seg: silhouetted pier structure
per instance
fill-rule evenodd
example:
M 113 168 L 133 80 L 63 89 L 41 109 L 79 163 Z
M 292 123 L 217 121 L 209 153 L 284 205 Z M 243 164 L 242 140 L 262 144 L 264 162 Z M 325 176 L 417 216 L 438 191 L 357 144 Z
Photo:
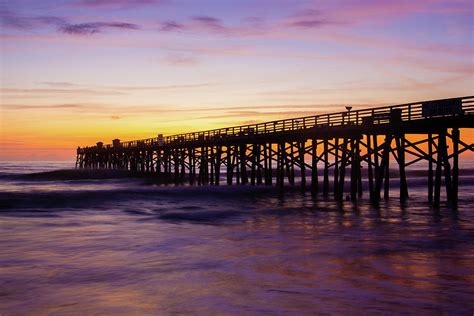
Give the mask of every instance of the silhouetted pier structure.
M 446 190 L 446 200 L 456 206 L 458 199 L 459 155 L 464 152 L 474 150 L 473 144 L 467 144 L 460 139 L 460 128 L 474 128 L 474 96 L 418 102 L 351 111 L 351 107 L 346 107 L 347 111 L 335 113 L 296 118 L 189 133 L 124 142 L 117 139 L 107 146 L 100 142 L 96 146 L 77 149 L 76 168 L 97 168 L 120 169 L 153 174 L 170 182 L 179 183 L 220 185 L 222 171 L 227 184 L 274 185 L 284 187 L 285 183 L 292 185 L 310 186 L 312 193 L 321 194 L 326 197 L 332 194 L 336 200 L 342 200 L 346 191 L 354 201 L 363 194 L 362 178 L 366 177 L 370 198 L 374 201 L 380 200 L 382 189 L 384 198 L 389 198 L 390 164 L 394 163 L 399 172 L 399 195 L 402 202 L 408 198 L 406 167 L 421 161 L 426 161 L 428 200 L 436 206 L 440 205 L 442 185 Z

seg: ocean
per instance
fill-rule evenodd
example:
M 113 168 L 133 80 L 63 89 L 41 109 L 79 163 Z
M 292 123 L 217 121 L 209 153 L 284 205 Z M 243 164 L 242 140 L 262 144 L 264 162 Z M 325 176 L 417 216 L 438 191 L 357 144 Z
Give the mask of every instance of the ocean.
M 459 208 L 454 210 L 444 204 L 437 211 L 428 205 L 424 173 L 412 172 L 408 180 L 410 198 L 404 205 L 398 200 L 395 188 L 389 200 L 374 206 L 369 201 L 367 192 L 358 202 L 336 202 L 295 188 L 282 191 L 274 187 L 230 186 L 189 186 L 159 185 L 148 179 L 135 178 L 74 176 L 80 171 L 57 171 L 74 168 L 73 162 L 0 162 L 0 315 L 174 315 L 186 314 L 209 315 L 260 315 L 455 314 L 473 315 L 474 308 L 474 178 L 472 162 L 465 162 L 461 167 Z

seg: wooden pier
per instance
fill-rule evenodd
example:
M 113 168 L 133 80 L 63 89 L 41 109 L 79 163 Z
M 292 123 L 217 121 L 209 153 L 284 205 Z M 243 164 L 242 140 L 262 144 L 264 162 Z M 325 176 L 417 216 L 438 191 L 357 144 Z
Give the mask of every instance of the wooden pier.
M 333 195 L 336 200 L 347 198 L 355 200 L 363 194 L 363 181 L 368 182 L 368 192 L 372 201 L 379 201 L 382 195 L 387 200 L 389 193 L 391 163 L 398 171 L 399 198 L 403 201 L 409 197 L 406 167 L 416 163 L 425 162 L 427 177 L 427 194 L 429 202 L 438 207 L 441 201 L 442 185 L 446 188 L 445 200 L 455 207 L 458 201 L 459 155 L 464 152 L 474 150 L 474 145 L 462 142 L 459 129 L 474 127 L 474 96 L 456 98 L 418 102 L 352 111 L 350 106 L 342 112 L 282 120 L 189 133 L 124 142 L 117 139 L 107 146 L 100 142 L 94 147 L 78 147 L 77 152 L 76 168 L 96 168 L 123 169 L 142 173 L 153 174 L 167 182 L 206 185 L 219 185 L 224 180 L 227 184 L 256 185 L 275 185 L 283 188 L 287 185 L 299 185 L 303 188 L 309 187 L 312 193 L 326 197 Z

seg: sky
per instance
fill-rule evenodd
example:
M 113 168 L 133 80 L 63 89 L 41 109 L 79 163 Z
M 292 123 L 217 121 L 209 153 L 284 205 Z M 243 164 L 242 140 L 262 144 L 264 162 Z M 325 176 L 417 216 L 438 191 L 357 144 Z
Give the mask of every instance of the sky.
M 352 105 L 354 109 L 424 100 L 472 95 L 474 84 L 474 2 L 465 0 L 400 0 L 396 1 L 361 0 L 105 0 L 0 0 L 0 160 L 74 160 L 77 146 L 91 145 L 99 141 L 110 143 L 112 139 L 130 140 L 208 129 L 345 110 L 344 105 Z

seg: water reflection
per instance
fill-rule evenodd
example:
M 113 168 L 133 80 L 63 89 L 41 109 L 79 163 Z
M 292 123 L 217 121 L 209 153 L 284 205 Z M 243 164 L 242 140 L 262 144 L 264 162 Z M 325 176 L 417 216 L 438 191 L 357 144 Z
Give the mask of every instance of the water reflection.
M 355 203 L 316 198 L 298 190 L 282 193 L 267 188 L 155 187 L 133 182 L 96 181 L 92 190 L 81 190 L 87 183 L 74 181 L 70 183 L 34 183 L 21 189 L 0 193 L 0 313 L 5 314 L 171 314 L 175 313 L 216 314 L 312 314 L 316 313 L 349 314 L 355 311 L 366 313 L 472 313 L 474 290 L 472 245 L 474 240 L 474 214 L 470 210 L 472 203 L 462 203 L 457 213 L 445 208 L 436 213 L 425 204 L 423 192 L 412 191 L 408 205 L 403 205 L 394 197 L 375 206 L 363 199 Z M 465 202 L 473 197 L 470 188 L 463 188 L 462 195 Z

